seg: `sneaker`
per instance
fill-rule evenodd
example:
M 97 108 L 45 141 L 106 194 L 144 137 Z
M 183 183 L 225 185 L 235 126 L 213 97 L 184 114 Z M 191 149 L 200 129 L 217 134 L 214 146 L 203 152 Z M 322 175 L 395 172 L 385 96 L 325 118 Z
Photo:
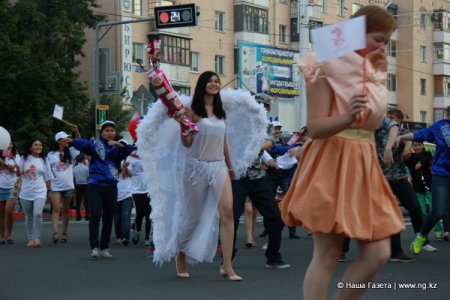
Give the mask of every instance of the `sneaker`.
M 339 260 L 339 262 L 345 262 L 346 260 L 346 254 L 345 253 L 341 253 Z
M 133 234 L 133 236 L 132 241 L 134 245 L 137 245 L 139 241 L 140 237 L 140 232 L 136 231 Z
M 265 243 L 261 248 L 263 250 L 267 250 L 268 244 L 269 243 Z
M 449 232 L 445 232 L 443 236 L 443 240 L 446 241 L 450 241 L 450 233 Z
M 403 253 L 393 256 L 391 256 L 390 261 L 393 262 L 401 262 L 406 263 L 415 261 L 417 259 L 408 256 Z
M 266 230 L 265 230 L 258 236 L 261 238 L 263 238 L 267 236 L 268 234 Z
M 103 249 L 105 250 L 100 250 L 100 253 L 99 254 L 102 258 L 107 259 L 111 259 L 114 257 L 110 254 L 109 249 Z
M 414 240 L 411 244 L 410 249 L 412 253 L 416 255 L 419 254 L 422 248 L 422 247 L 426 241 L 426 237 L 422 236 L 419 232 L 416 236 L 416 237 Z
M 100 256 L 99 249 L 97 248 L 93 248 L 91 254 L 91 259 L 98 259 Z
M 299 236 L 295 234 L 290 234 L 289 237 L 289 239 L 300 239 L 300 236 Z
M 422 249 L 423 250 L 427 252 L 436 252 L 437 250 L 438 249 L 434 247 L 429 244 L 427 244 L 423 246 Z
M 290 264 L 285 263 L 281 258 L 273 261 L 267 261 L 265 267 L 269 269 L 285 269 L 290 268 Z
M 123 246 L 127 246 L 129 244 L 129 240 L 127 239 L 122 239 L 121 245 Z
M 146 239 L 148 240 L 145 240 L 145 242 L 144 247 L 148 249 L 148 247 L 149 249 L 151 245 L 150 240 Z

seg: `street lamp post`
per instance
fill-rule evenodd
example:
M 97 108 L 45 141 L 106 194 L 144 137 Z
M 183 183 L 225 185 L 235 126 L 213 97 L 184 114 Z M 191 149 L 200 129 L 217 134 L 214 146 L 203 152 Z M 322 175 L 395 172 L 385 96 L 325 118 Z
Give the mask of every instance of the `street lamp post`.
M 135 20 L 131 20 L 114 22 L 101 22 L 96 25 L 95 43 L 95 47 L 93 53 L 93 94 L 96 106 L 100 104 L 100 98 L 99 75 L 99 44 L 100 42 L 113 26 L 126 24 L 133 23 L 137 23 L 149 21 L 154 21 L 156 17 L 152 16 L 148 16 L 150 17 L 140 18 Z M 100 31 L 102 27 L 107 27 L 107 30 L 100 36 Z M 99 133 L 96 127 L 95 129 L 96 137 L 97 138 L 99 137 Z

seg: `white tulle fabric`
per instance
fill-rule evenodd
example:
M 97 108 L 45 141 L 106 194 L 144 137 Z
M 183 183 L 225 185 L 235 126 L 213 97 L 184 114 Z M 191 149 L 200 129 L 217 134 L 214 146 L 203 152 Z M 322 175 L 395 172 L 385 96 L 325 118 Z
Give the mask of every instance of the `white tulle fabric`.
M 153 241 L 155 245 L 154 262 L 160 265 L 165 262 L 169 262 L 180 251 L 185 252 L 188 263 L 211 262 L 215 256 L 219 232 L 219 224 L 218 205 L 228 171 L 224 161 L 223 153 L 224 133 L 230 150 L 230 158 L 237 177 L 244 175 L 246 170 L 257 156 L 261 144 L 266 137 L 267 118 L 264 108 L 258 104 L 250 94 L 242 91 L 229 89 L 220 92 L 227 118 L 225 122 L 214 117 L 199 120 L 200 132 L 196 134 L 192 147 L 188 149 L 182 146 L 180 139 L 180 125 L 175 121 L 167 117 L 165 107 L 159 100 L 150 107 L 147 114 L 140 123 L 137 129 L 138 140 L 137 144 L 151 198 L 153 230 Z M 192 99 L 181 96 L 183 103 L 187 106 Z

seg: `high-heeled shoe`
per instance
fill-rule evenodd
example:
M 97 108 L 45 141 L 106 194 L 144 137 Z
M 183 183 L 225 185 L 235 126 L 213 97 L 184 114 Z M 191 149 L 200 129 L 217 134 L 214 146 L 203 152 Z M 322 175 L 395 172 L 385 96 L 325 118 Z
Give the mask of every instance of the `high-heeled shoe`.
M 237 275 L 234 275 L 230 276 L 224 271 L 222 267 L 221 267 L 219 271 L 219 274 L 225 279 L 230 281 L 234 281 L 238 282 L 243 280 L 243 278 Z
M 175 261 L 176 271 L 178 279 L 179 278 L 189 278 L 190 276 L 188 272 L 179 272 L 178 261 L 178 256 L 176 256 Z

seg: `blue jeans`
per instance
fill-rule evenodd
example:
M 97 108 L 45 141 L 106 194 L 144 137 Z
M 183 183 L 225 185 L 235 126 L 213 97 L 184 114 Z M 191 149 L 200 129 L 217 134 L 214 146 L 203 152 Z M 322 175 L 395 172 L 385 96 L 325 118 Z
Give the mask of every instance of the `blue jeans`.
M 133 206 L 133 197 L 128 197 L 116 203 L 116 206 L 114 218 L 115 234 L 118 239 L 125 239 L 129 240 L 130 236 L 131 221 L 130 219 Z
M 424 223 L 420 231 L 421 235 L 426 236 L 432 229 L 438 221 L 444 217 L 444 215 L 449 214 L 450 208 L 450 177 L 445 177 L 433 174 L 432 181 L 432 205 L 430 213 L 425 217 Z

